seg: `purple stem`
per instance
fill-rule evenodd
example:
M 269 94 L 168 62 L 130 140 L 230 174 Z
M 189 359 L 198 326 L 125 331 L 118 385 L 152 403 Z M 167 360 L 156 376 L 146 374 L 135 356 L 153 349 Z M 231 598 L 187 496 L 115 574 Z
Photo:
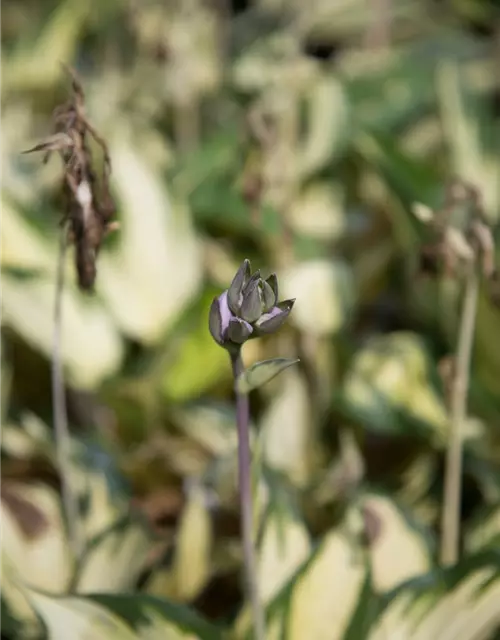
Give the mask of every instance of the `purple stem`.
M 257 569 L 255 553 L 253 542 L 253 524 L 251 474 L 251 460 L 249 418 L 249 395 L 238 391 L 236 384 L 239 376 L 243 373 L 244 367 L 241 355 L 241 348 L 230 353 L 235 384 L 238 443 L 238 471 L 240 502 L 241 531 L 243 542 L 245 577 L 247 596 L 251 604 L 255 640 L 265 640 L 265 624 L 264 611 L 260 601 L 257 580 Z

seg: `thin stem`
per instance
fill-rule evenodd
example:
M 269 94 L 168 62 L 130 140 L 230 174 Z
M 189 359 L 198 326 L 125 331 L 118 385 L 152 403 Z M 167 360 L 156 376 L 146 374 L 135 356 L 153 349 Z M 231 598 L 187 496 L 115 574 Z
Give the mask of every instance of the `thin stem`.
M 265 640 L 265 622 L 264 611 L 259 596 L 257 580 L 257 569 L 255 552 L 253 542 L 253 522 L 251 476 L 251 460 L 249 418 L 249 399 L 247 394 L 240 393 L 236 387 L 236 381 L 244 369 L 240 350 L 230 353 L 235 384 L 238 442 L 238 468 L 240 501 L 241 527 L 243 542 L 245 573 L 245 579 L 248 597 L 251 603 L 255 640 Z
M 470 366 L 476 319 L 478 290 L 479 284 L 474 265 L 471 265 L 467 273 L 458 340 L 455 370 L 451 398 L 450 434 L 446 458 L 441 535 L 441 564 L 446 565 L 452 565 L 458 562 L 460 529 L 462 481 L 463 449 L 463 428 L 467 413 L 467 402 Z
M 67 525 L 69 542 L 76 559 L 79 559 L 82 549 L 78 526 L 78 507 L 77 500 L 72 490 L 71 483 L 71 467 L 70 463 L 71 449 L 71 443 L 67 420 L 67 412 L 61 353 L 62 333 L 62 301 L 64 286 L 64 271 L 67 241 L 65 227 L 61 232 L 57 267 L 54 315 L 53 352 L 52 365 L 52 396 L 55 442 L 61 485 L 62 500 L 65 518 Z

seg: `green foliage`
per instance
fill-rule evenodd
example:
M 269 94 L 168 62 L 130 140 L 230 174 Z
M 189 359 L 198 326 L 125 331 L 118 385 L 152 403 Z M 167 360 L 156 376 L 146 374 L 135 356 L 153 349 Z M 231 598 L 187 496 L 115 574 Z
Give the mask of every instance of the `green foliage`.
M 282 358 L 276 358 L 274 359 L 255 363 L 252 366 L 245 370 L 238 380 L 238 389 L 243 393 L 247 393 L 262 386 L 290 366 L 297 363 L 299 360 L 294 360 Z

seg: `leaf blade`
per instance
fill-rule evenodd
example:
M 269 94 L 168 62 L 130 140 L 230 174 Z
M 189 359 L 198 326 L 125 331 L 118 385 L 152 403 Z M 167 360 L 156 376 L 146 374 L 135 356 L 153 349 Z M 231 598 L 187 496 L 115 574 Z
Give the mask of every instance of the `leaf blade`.
M 299 362 L 299 359 L 277 358 L 258 362 L 252 365 L 239 376 L 237 383 L 237 388 L 240 393 L 248 393 L 268 382 L 284 370 L 289 367 Z

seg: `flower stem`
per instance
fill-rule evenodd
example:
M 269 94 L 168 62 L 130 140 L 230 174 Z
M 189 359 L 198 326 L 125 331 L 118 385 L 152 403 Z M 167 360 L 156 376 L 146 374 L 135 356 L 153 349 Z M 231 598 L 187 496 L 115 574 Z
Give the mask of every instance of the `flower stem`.
M 60 477 L 63 508 L 68 532 L 69 543 L 77 562 L 82 552 L 82 542 L 79 529 L 77 499 L 72 489 L 71 480 L 71 444 L 67 418 L 67 412 L 61 352 L 62 344 L 62 300 L 64 288 L 64 272 L 67 241 L 66 229 L 62 228 L 60 236 L 60 240 L 54 309 L 54 325 L 52 367 L 52 393 L 54 432 L 56 452 Z
M 251 460 L 249 418 L 249 395 L 238 391 L 236 383 L 244 368 L 241 356 L 241 348 L 230 353 L 235 384 L 238 443 L 238 468 L 240 501 L 241 527 L 243 542 L 246 592 L 251 604 L 255 640 L 265 640 L 265 622 L 264 611 L 259 596 L 257 580 L 257 568 L 255 552 L 253 542 L 253 519 L 251 481 Z
M 441 533 L 441 564 L 446 565 L 452 565 L 458 562 L 460 529 L 462 481 L 463 449 L 463 429 L 467 411 L 467 401 L 469 382 L 469 375 L 477 309 L 478 278 L 473 263 L 467 273 L 458 340 L 455 373 L 453 383 L 451 403 L 450 432 L 446 460 Z

